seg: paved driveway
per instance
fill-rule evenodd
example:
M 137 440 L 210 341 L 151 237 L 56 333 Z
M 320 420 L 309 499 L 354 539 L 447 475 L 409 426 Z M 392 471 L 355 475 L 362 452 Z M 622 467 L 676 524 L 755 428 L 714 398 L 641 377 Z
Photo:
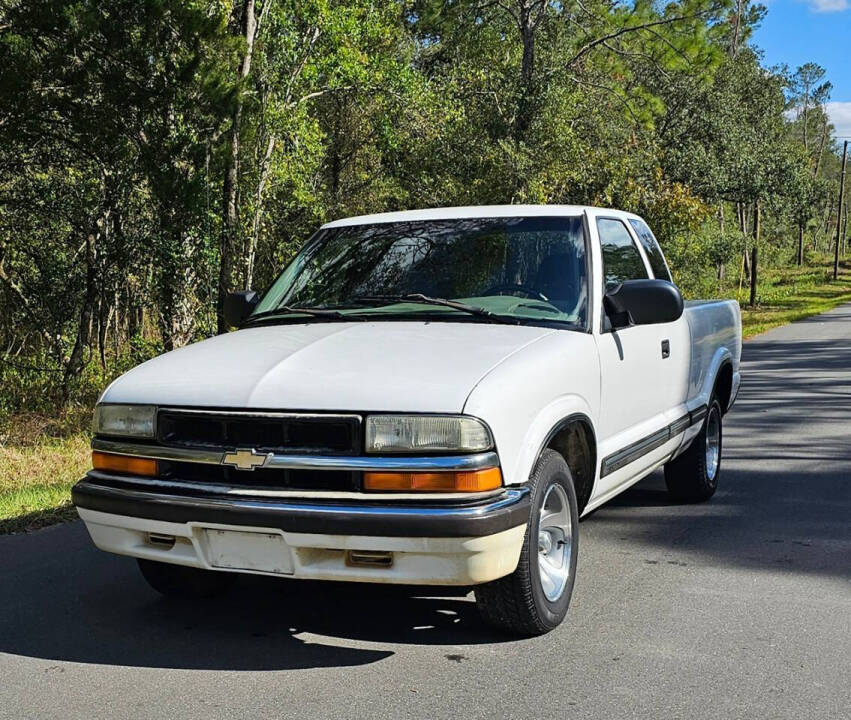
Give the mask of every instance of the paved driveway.
M 567 623 L 547 637 L 518 641 L 493 635 L 480 625 L 470 596 L 251 579 L 229 598 L 204 604 L 166 602 L 147 588 L 131 561 L 95 551 L 80 523 L 0 539 L 0 718 L 50 718 L 386 717 L 529 718 L 850 718 L 851 707 L 851 305 L 771 333 L 745 345 L 745 388 L 727 421 L 722 486 L 711 504 L 681 507 L 669 503 L 658 472 L 582 522 L 578 584 Z

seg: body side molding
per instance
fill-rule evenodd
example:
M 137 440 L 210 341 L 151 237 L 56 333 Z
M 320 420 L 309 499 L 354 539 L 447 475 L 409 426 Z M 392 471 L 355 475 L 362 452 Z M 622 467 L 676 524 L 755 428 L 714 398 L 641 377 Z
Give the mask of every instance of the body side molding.
M 707 405 L 701 405 L 668 425 L 632 443 L 603 459 L 601 466 L 600 476 L 604 477 L 622 468 L 669 441 L 690 427 L 702 421 L 707 412 Z

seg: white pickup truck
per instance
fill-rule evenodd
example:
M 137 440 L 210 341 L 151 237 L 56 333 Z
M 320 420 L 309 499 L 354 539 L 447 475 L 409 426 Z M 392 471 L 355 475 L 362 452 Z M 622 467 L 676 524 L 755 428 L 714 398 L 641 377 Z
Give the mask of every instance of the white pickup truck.
M 239 572 L 322 580 L 472 586 L 484 621 L 516 634 L 536 635 L 555 628 L 567 613 L 576 575 L 579 519 L 662 465 L 671 495 L 682 502 L 706 501 L 715 491 L 720 473 L 723 418 L 739 391 L 740 310 L 734 301 L 683 303 L 652 232 L 637 215 L 614 210 L 567 206 L 496 206 L 410 211 L 344 219 L 322 226 L 263 296 L 235 292 L 225 305 L 226 317 L 238 330 L 165 354 L 129 371 L 106 388 L 96 409 L 92 470 L 73 489 L 73 501 L 99 549 L 136 557 L 148 582 L 162 593 L 206 595 L 225 589 Z

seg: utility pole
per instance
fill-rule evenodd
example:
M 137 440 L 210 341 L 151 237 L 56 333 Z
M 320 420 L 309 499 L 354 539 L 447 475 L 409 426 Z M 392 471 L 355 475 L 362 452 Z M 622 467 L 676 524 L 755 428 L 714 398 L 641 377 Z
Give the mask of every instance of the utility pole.
M 848 140 L 844 140 L 843 151 L 842 167 L 840 179 L 840 183 L 837 220 L 836 238 L 833 279 L 836 280 L 838 277 L 839 259 L 839 250 L 840 238 L 842 230 L 842 212 L 844 196 L 844 189 L 846 170 L 848 144 Z

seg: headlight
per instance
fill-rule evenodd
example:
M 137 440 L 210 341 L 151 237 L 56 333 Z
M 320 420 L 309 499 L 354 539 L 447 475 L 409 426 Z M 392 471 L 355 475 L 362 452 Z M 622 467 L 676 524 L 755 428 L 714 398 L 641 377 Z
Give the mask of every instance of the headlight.
M 366 451 L 370 453 L 403 453 L 423 451 L 428 452 L 476 452 L 488 450 L 493 447 L 493 441 L 489 430 L 482 422 L 474 418 L 461 416 L 422 415 L 373 415 L 366 418 Z
M 155 420 L 156 410 L 155 406 L 139 405 L 98 405 L 95 410 L 94 423 L 94 433 L 104 435 L 141 438 L 153 438 L 155 434 Z

